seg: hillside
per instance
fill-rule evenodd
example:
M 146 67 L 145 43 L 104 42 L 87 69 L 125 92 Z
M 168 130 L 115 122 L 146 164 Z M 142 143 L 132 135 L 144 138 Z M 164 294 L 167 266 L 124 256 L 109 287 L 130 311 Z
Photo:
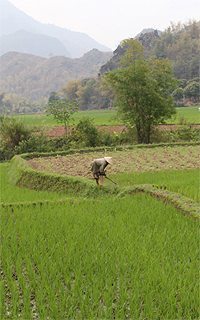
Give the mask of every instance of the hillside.
M 199 39 L 200 31 L 200 22 L 193 21 L 185 25 L 177 24 L 179 25 L 172 25 L 163 32 L 156 30 L 151 29 L 147 29 L 147 32 L 144 30 L 138 35 L 134 38 L 140 41 L 144 48 L 144 52 L 146 57 L 167 58 L 172 61 L 172 64 L 175 76 L 179 79 L 185 79 L 189 80 L 194 78 L 199 77 L 199 67 L 200 45 Z M 118 67 L 121 57 L 126 49 L 120 45 L 115 49 L 113 57 L 101 68 L 101 73 L 106 72 Z
M 63 55 L 74 58 L 81 57 L 85 53 L 95 48 L 101 51 L 107 51 L 111 50 L 84 33 L 76 32 L 63 28 L 58 27 L 54 25 L 46 24 L 37 21 L 14 6 L 7 0 L 0 0 L 0 42 L 1 46 L 0 55 L 9 51 L 15 51 L 36 54 L 35 44 L 33 41 L 29 41 L 28 37 L 24 37 L 22 41 L 16 38 L 16 32 L 21 32 L 22 30 L 27 33 L 35 34 L 35 37 L 47 37 L 45 41 L 51 41 L 52 45 L 48 47 L 45 42 L 46 48 L 45 52 L 44 52 L 42 43 L 38 40 L 37 53 L 38 55 L 47 57 L 53 55 Z M 18 33 L 17 37 L 19 37 Z
M 11 34 L 0 37 L 0 55 L 4 55 L 2 54 L 13 51 L 24 53 L 32 54 L 44 57 L 48 57 L 58 55 L 70 56 L 66 49 L 64 45 L 56 38 L 41 34 L 36 34 L 22 30 Z
M 109 52 L 101 52 L 95 49 L 93 49 L 82 57 L 75 59 L 67 58 L 63 56 L 52 57 L 47 59 L 42 57 L 26 54 L 14 52 L 7 53 L 0 57 L 0 82 L 1 92 L 12 93 L 22 96 L 31 100 L 37 100 L 41 98 L 49 96 L 50 92 L 59 90 L 67 81 L 75 79 L 80 79 L 92 77 L 97 77 L 100 67 L 108 61 L 113 54 Z

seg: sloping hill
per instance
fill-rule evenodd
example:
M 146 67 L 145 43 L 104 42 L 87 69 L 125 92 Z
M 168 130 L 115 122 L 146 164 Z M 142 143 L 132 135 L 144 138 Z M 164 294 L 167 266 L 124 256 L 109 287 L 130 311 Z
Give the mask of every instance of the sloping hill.
M 11 34 L 0 37 L 0 55 L 12 51 L 17 51 L 23 53 L 27 53 L 36 55 L 44 57 L 48 57 L 58 55 L 70 56 L 66 49 L 64 45 L 56 38 L 41 34 L 37 34 L 28 32 L 23 30 Z
M 41 23 L 37 21 L 20 10 L 18 9 L 7 0 L 0 0 L 0 36 L 6 36 L 6 41 L 9 42 L 9 51 L 14 51 L 25 52 L 21 45 L 17 48 L 17 43 L 15 40 L 12 48 L 12 42 L 14 35 L 17 31 L 23 30 L 27 32 L 32 33 L 44 35 L 50 37 L 55 38 L 62 43 L 66 51 L 64 55 L 74 57 L 81 57 L 85 53 L 94 48 L 103 51 L 109 51 L 110 49 L 103 45 L 99 43 L 86 34 L 80 32 L 76 32 L 63 28 L 58 27 L 53 25 Z M 38 48 L 39 55 L 43 56 L 42 46 L 40 45 Z M 35 54 L 35 50 L 28 52 Z M 25 47 L 27 44 L 25 41 L 24 43 Z M 3 53 L 8 52 L 4 50 Z M 0 43 L 2 47 L 2 45 L 0 39 Z M 58 51 L 56 54 L 60 54 Z
M 171 60 L 175 76 L 179 79 L 188 79 L 186 80 L 197 78 L 199 77 L 199 68 L 200 46 L 199 38 L 200 32 L 200 21 L 192 21 L 187 24 L 183 25 L 179 24 L 171 26 L 161 33 L 161 32 L 157 30 L 147 29 L 146 33 L 144 29 L 138 36 L 134 37 L 143 45 L 144 49 L 145 56 L 149 57 L 153 56 L 159 58 L 167 58 Z M 120 45 L 115 49 L 113 57 L 101 68 L 101 73 L 107 72 L 114 69 L 118 67 L 121 57 L 126 49 Z
M 53 57 L 49 59 L 33 55 L 14 52 L 7 53 L 0 57 L 0 82 L 1 92 L 14 93 L 32 100 L 37 100 L 43 97 L 49 97 L 50 92 L 59 90 L 68 81 L 74 79 L 79 79 L 91 77 L 97 77 L 100 67 L 108 61 L 113 54 L 109 52 L 101 52 L 95 49 L 93 49 L 82 57 L 75 59 L 67 58 L 63 56 Z

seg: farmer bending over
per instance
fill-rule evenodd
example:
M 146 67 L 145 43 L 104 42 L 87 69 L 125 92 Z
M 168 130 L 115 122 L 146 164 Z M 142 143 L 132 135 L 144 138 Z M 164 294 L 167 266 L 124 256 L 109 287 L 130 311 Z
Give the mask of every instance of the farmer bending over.
M 112 157 L 106 157 L 102 158 L 96 159 L 92 162 L 92 166 L 91 170 L 93 174 L 93 176 L 96 181 L 97 185 L 102 184 L 103 184 L 104 177 L 106 176 L 105 168 L 106 168 L 108 164 L 112 164 Z

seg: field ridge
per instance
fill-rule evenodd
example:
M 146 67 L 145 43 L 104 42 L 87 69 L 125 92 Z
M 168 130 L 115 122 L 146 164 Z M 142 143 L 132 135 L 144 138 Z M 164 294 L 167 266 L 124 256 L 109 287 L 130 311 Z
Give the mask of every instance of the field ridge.
M 148 184 L 144 185 L 136 185 L 132 187 L 125 188 L 120 191 L 115 195 L 120 197 L 123 196 L 138 193 L 143 193 L 148 194 L 155 198 L 164 202 L 172 204 L 178 210 L 187 215 L 192 216 L 195 218 L 200 218 L 200 213 L 199 204 L 193 200 L 182 195 L 178 193 L 172 192 L 168 190 L 162 190 L 161 188 Z M 30 201 L 26 202 L 0 203 L 0 207 L 4 208 L 8 208 L 12 209 L 22 207 L 40 206 L 52 204 L 52 205 L 59 204 L 73 204 L 79 201 L 78 200 L 60 199 L 62 200 L 46 200 L 40 201 L 42 200 L 32 202 Z M 88 192 L 88 198 L 90 195 Z M 102 194 L 99 195 L 102 196 Z M 112 194 L 112 189 L 111 192 Z
M 174 192 L 172 192 L 154 185 L 148 184 L 136 185 L 129 187 L 122 188 L 116 187 L 106 187 L 104 186 L 100 188 L 94 187 L 93 182 L 88 179 L 81 177 L 62 176 L 57 174 L 46 173 L 38 171 L 30 167 L 26 160 L 19 156 L 14 156 L 11 162 L 10 174 L 15 177 L 15 184 L 20 186 L 34 189 L 55 191 L 69 194 L 74 192 L 78 195 L 89 197 L 92 196 L 102 196 L 106 194 L 121 196 L 141 192 L 146 193 L 165 202 L 171 203 L 173 205 L 182 212 L 196 218 L 200 217 L 200 213 L 199 206 L 197 202 L 182 195 Z M 50 201 L 51 200 L 29 202 L 17 205 L 33 205 L 31 206 L 53 203 L 64 203 L 66 200 L 62 200 Z M 12 208 L 17 204 L 13 203 L 5 205 Z

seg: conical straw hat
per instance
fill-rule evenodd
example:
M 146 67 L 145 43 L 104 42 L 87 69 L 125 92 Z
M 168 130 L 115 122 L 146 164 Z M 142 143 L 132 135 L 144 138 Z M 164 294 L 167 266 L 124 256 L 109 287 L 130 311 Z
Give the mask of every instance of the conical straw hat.
M 112 157 L 104 157 L 105 160 L 110 164 L 112 164 Z

